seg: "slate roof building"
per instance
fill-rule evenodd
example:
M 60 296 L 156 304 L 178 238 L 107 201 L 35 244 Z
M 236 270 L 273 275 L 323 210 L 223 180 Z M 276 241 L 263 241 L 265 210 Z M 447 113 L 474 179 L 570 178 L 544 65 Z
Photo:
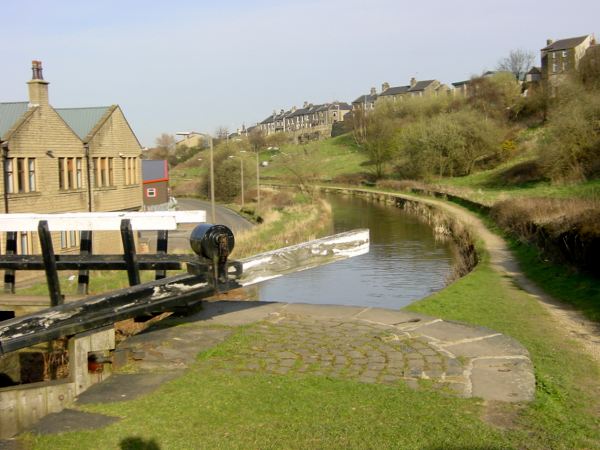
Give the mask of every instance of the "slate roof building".
M 168 162 L 165 160 L 142 160 L 143 197 L 144 209 L 159 209 L 161 206 L 167 209 L 169 200 L 169 183 Z
M 33 77 L 28 83 L 29 101 L 23 102 L 0 103 L 0 144 L 2 149 L 3 181 L 0 185 L 0 194 L 3 200 L 2 212 L 8 213 L 31 212 L 42 213 L 140 210 L 142 203 L 140 169 L 141 146 L 118 105 L 89 108 L 54 108 L 49 104 L 48 82 L 43 79 L 41 61 L 32 61 Z M 77 249 L 79 242 L 78 233 L 66 231 L 57 234 L 55 248 L 64 250 Z M 28 232 L 19 238 L 18 253 L 30 253 L 36 251 L 38 244 Z
M 596 43 L 594 36 L 590 34 L 582 36 L 563 39 L 555 41 L 548 39 L 545 47 L 540 50 L 541 54 L 541 64 L 542 80 L 547 86 L 552 93 L 558 84 L 565 79 L 568 74 L 578 70 L 580 60 L 585 56 L 587 50 Z

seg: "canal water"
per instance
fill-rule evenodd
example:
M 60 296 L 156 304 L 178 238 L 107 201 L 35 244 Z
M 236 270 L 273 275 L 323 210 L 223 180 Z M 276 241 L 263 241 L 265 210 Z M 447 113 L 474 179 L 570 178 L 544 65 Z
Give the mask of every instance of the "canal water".
M 399 309 L 444 287 L 453 262 L 452 243 L 436 241 L 432 229 L 417 218 L 395 207 L 374 202 L 358 197 L 331 194 L 326 197 L 333 207 L 334 233 L 360 228 L 369 228 L 371 240 L 368 254 L 261 283 L 258 294 L 260 300 L 299 303 L 309 303 L 366 306 Z

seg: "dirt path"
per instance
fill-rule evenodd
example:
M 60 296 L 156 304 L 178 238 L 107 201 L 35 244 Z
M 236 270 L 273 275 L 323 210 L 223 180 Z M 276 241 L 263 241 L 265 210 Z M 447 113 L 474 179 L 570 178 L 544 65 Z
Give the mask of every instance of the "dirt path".
M 392 194 L 396 196 L 436 206 L 454 215 L 471 228 L 483 241 L 490 255 L 491 264 L 493 268 L 506 276 L 507 284 L 511 281 L 536 299 L 543 305 L 555 320 L 557 325 L 557 332 L 580 343 L 582 347 L 596 362 L 600 364 L 600 324 L 589 320 L 569 305 L 563 303 L 553 298 L 528 279 L 520 269 L 518 263 L 508 248 L 504 240 L 487 229 L 481 220 L 462 207 L 438 200 L 419 197 L 407 194 Z M 378 194 L 389 195 L 391 193 L 382 191 Z M 516 289 L 513 285 L 509 287 Z

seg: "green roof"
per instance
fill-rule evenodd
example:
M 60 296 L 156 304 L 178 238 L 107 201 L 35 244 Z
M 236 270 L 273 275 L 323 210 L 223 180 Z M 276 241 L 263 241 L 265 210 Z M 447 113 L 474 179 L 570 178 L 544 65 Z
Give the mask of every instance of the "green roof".
M 70 108 L 55 108 L 55 110 L 75 133 L 83 140 L 98 123 L 103 116 L 110 109 L 109 105 L 105 107 Z
M 2 137 L 28 109 L 28 102 L 14 102 L 10 103 L 0 103 L 0 137 Z

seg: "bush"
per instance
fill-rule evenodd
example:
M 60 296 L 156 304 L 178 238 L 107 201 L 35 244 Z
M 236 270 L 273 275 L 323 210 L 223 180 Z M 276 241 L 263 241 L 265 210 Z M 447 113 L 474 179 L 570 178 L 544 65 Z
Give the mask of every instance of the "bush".
M 548 124 L 545 134 L 539 145 L 539 158 L 545 174 L 554 181 L 580 181 L 600 176 L 600 93 L 586 90 L 580 85 L 573 83 L 569 84 L 565 83 L 559 91 L 555 106 L 550 112 Z
M 404 177 L 419 179 L 425 179 L 434 176 L 460 176 L 470 174 L 480 161 L 502 157 L 502 146 L 503 128 L 494 121 L 486 118 L 479 112 L 467 109 L 461 111 L 442 114 L 426 120 L 422 119 L 406 127 L 402 131 L 399 145 L 401 158 L 398 168 L 400 175 Z

